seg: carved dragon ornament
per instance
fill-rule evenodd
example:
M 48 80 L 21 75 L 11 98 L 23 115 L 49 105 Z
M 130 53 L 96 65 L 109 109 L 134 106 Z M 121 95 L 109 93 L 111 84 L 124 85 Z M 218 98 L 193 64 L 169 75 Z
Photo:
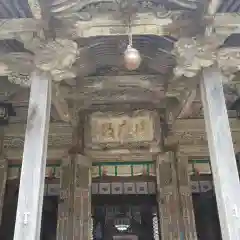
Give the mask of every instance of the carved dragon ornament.
M 197 75 L 202 68 L 209 67 L 217 63 L 220 68 L 225 76 L 230 80 L 234 75 L 234 74 L 240 70 L 240 48 L 236 47 L 224 47 L 222 46 L 224 42 L 225 38 L 220 38 L 214 35 L 209 37 L 195 38 L 182 38 L 178 40 L 175 44 L 174 48 L 173 53 L 176 57 L 176 66 L 174 72 L 177 77 L 183 76 L 188 77 L 193 77 Z

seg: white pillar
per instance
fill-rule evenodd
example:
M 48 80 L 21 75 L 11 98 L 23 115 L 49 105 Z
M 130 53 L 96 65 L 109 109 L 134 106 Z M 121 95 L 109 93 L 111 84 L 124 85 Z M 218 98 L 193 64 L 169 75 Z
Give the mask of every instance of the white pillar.
M 240 239 L 240 186 L 237 167 L 235 157 L 231 133 L 228 118 L 224 95 L 223 91 L 222 80 L 223 77 L 218 67 L 214 66 L 203 70 L 201 82 L 201 89 L 202 101 L 204 109 L 204 115 L 207 135 L 210 154 L 211 164 L 216 196 L 217 202 L 222 235 L 223 240 L 236 240 Z
M 42 212 L 44 185 L 46 164 L 47 150 L 48 136 L 50 116 L 51 98 L 51 79 L 49 75 L 45 73 L 34 72 L 31 76 L 31 87 L 28 112 L 28 116 L 25 137 L 23 157 L 19 193 L 15 229 L 14 236 L 14 240 L 38 240 L 40 237 L 40 233 Z

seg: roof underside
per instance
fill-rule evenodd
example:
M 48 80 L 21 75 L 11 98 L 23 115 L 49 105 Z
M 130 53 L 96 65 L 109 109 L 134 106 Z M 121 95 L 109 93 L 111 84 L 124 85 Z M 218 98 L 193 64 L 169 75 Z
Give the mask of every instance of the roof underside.
M 127 36 L 111 36 L 93 37 L 86 39 L 75 39 L 81 49 L 81 56 L 75 63 L 79 76 L 101 76 L 111 75 L 115 76 L 124 75 L 144 75 L 148 74 L 155 75 L 162 75 L 167 79 L 171 77 L 172 70 L 175 65 L 175 58 L 171 52 L 176 39 L 168 36 L 138 35 L 134 35 L 133 40 L 134 47 L 140 51 L 143 59 L 141 66 L 137 71 L 127 72 L 124 66 L 122 55 L 127 46 L 128 42 Z M 0 19 L 19 18 L 31 18 L 32 16 L 27 0 L 0 0 Z M 154 0 L 154 4 L 158 5 L 162 4 L 170 10 L 189 10 L 191 14 L 198 16 L 205 12 L 207 5 L 207 0 L 203 1 L 199 0 Z M 22 52 L 27 51 L 21 43 L 15 40 L 2 40 L 0 43 L 0 53 L 17 52 Z M 217 12 L 226 13 L 224 12 L 240 13 L 240 0 L 224 0 Z M 76 2 L 75 0 L 48 0 L 49 9 L 64 7 L 66 5 Z M 225 42 L 224 46 L 239 46 L 240 40 L 240 35 L 236 34 L 230 36 Z M 135 95 L 139 97 L 144 94 L 154 95 L 152 91 L 148 93 L 141 90 L 133 91 L 133 89 L 129 89 L 129 96 Z M 102 92 L 98 91 L 99 99 L 106 97 L 108 99 L 109 90 L 104 89 Z M 58 11 L 50 11 L 49 15 L 51 20 L 60 16 Z M 236 101 L 236 94 L 227 89 L 227 94 L 234 97 L 229 102 Z M 197 115 L 201 109 L 199 105 L 199 98 L 196 102 Z M 123 95 L 121 91 L 115 92 L 115 97 Z M 95 7 L 103 1 L 92 1 L 95 5 Z M 112 91 L 111 95 L 114 95 L 114 91 Z M 89 99 L 94 96 L 89 95 Z M 137 0 L 133 2 L 141 2 Z M 63 11 L 63 15 L 67 13 Z M 109 0 L 110 3 L 114 1 Z

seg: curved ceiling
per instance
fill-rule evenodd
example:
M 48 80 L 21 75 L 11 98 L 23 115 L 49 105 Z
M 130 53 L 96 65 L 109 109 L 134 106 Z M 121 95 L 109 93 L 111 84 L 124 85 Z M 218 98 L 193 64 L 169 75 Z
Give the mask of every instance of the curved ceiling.
M 128 43 L 127 36 L 112 36 L 110 37 L 98 37 L 90 38 L 80 51 L 80 55 L 78 59 L 75 64 L 78 69 L 80 75 L 106 75 L 111 74 L 111 72 L 117 73 L 126 71 L 123 61 L 123 54 L 127 47 Z M 175 64 L 175 59 L 171 52 L 175 41 L 175 39 L 167 37 L 152 36 L 140 35 L 136 35 L 133 39 L 133 46 L 138 49 L 140 53 L 142 58 L 142 62 L 141 66 L 135 74 L 143 73 L 147 74 L 155 74 L 159 73 L 164 74 L 169 73 Z

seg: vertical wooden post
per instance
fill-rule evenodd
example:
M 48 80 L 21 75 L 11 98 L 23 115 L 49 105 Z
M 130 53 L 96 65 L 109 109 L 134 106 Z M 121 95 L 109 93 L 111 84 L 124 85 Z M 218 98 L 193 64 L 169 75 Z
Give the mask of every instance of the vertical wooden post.
M 62 160 L 61 170 L 60 183 L 60 196 L 58 208 L 58 214 L 57 235 L 57 240 L 65 240 L 69 239 L 70 234 L 72 234 L 72 227 L 71 223 L 72 215 L 72 207 L 73 209 L 72 202 L 73 195 L 72 192 L 72 188 L 74 176 L 73 177 L 74 171 L 73 164 L 74 164 L 71 158 L 67 156 L 67 158 Z
M 181 220 L 183 224 L 184 231 L 183 236 L 184 234 L 184 240 L 196 240 L 197 238 L 195 222 L 195 218 L 192 200 L 192 194 L 191 187 L 190 178 L 188 174 L 188 156 L 183 156 L 178 154 L 177 159 L 177 168 L 178 184 L 179 196 L 180 198 Z
M 1 226 L 2 215 L 2 211 L 4 202 L 5 192 L 7 176 L 8 167 L 8 163 L 6 159 L 1 158 L 0 161 L 0 224 Z
M 177 177 L 175 165 L 175 154 L 172 152 L 168 152 L 159 155 L 157 159 L 156 165 L 157 185 L 157 193 L 159 208 L 160 214 L 159 212 L 160 219 L 161 231 L 161 235 L 162 239 L 175 240 L 179 240 L 181 235 L 181 228 L 179 219 L 180 219 L 179 203 L 179 199 L 177 185 Z
M 5 192 L 7 177 L 8 166 L 8 162 L 5 158 L 4 160 L 3 144 L 4 146 L 4 127 L 0 127 L 1 134 L 0 138 L 0 224 L 1 226 L 2 216 L 3 205 L 4 203 Z
M 38 240 L 40 237 L 42 210 L 44 187 L 46 164 L 48 136 L 50 116 L 51 98 L 51 80 L 49 75 L 45 73 L 34 72 L 31 76 L 31 86 L 26 130 L 22 166 L 18 202 L 14 236 L 14 240 Z
M 232 139 L 229 123 L 223 90 L 222 81 L 223 77 L 219 69 L 215 66 L 203 70 L 201 82 L 201 89 L 202 101 L 204 109 L 204 116 L 208 141 L 213 178 L 218 208 L 222 236 L 223 240 L 235 240 L 240 239 L 240 188 L 239 179 L 235 156 Z
M 73 224 L 73 229 L 74 235 L 73 240 L 87 240 L 91 239 L 91 228 L 92 230 L 91 223 L 91 169 L 92 163 L 89 158 L 79 154 L 76 159 L 75 165 L 74 184 L 74 201 Z

